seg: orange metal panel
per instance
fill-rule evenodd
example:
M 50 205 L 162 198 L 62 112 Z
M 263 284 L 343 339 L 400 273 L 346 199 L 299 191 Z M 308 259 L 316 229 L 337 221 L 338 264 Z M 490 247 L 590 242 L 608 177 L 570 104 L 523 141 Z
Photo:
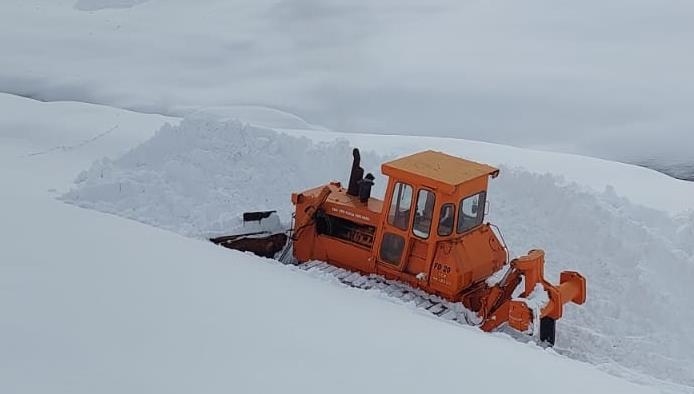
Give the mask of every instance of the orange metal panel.
M 498 169 L 487 165 L 467 160 L 440 152 L 428 150 L 388 162 L 382 165 L 382 171 L 384 175 L 391 176 L 402 179 L 406 179 L 414 177 L 418 177 L 430 183 L 432 182 L 443 185 L 452 186 L 456 186 L 477 178 L 490 176 L 495 177 L 499 171 Z

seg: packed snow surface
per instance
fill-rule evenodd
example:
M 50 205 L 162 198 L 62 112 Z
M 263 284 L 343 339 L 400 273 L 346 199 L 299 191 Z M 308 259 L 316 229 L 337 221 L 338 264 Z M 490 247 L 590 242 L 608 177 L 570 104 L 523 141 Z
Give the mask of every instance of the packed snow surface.
M 227 393 L 231 392 L 380 393 L 454 392 L 462 387 L 477 392 L 495 391 L 529 393 L 582 393 L 589 392 L 636 393 L 654 392 L 600 372 L 595 367 L 498 335 L 482 333 L 473 328 L 454 326 L 419 313 L 411 307 L 380 298 L 378 294 L 342 287 L 268 260 L 232 251 L 137 222 L 67 205 L 55 199 L 55 188 L 65 190 L 76 170 L 101 157 L 123 154 L 119 142 L 130 136 L 134 145 L 150 134 L 168 119 L 85 105 L 66 118 L 62 110 L 77 106 L 39 103 L 0 95 L 0 218 L 0 235 L 4 241 L 0 256 L 0 393 Z M 86 144 L 79 144 L 115 124 L 118 129 Z M 23 122 L 7 122 L 13 113 L 24 113 Z M 72 149 L 50 149 L 55 146 L 76 146 Z M 581 385 L 565 385 L 576 380 Z
M 505 147 L 484 144 L 483 156 L 497 156 L 491 161 L 502 166 L 501 176 L 491 182 L 489 220 L 499 225 L 513 256 L 537 247 L 547 250 L 547 275 L 557 281 L 559 271 L 566 269 L 578 270 L 588 278 L 588 302 L 583 306 L 570 305 L 558 326 L 557 352 L 592 363 L 610 372 L 639 381 L 647 381 L 644 375 L 694 387 L 694 336 L 686 322 L 694 322 L 694 289 L 689 285 L 694 277 L 694 260 L 691 247 L 692 214 L 685 211 L 676 216 L 632 203 L 611 186 L 596 193 L 594 182 L 584 185 L 568 181 L 555 172 L 568 167 L 569 176 L 582 170 L 566 164 L 578 160 L 575 156 L 556 155 L 557 162 L 541 175 L 516 166 L 525 160 L 530 162 L 537 152 L 517 150 L 511 156 Z M 364 169 L 377 175 L 375 195 L 381 194 L 386 181 L 379 174 L 380 163 L 400 153 L 433 147 L 455 154 L 478 147 L 475 142 L 447 139 L 433 144 L 397 136 L 341 135 L 339 139 L 325 138 L 336 134 L 284 130 L 279 132 L 239 122 L 192 118 L 176 126 L 165 126 L 151 139 L 118 158 L 99 160 L 77 177 L 75 188 L 61 197 L 70 203 L 123 216 L 195 237 L 234 231 L 242 211 L 277 209 L 287 222 L 291 209 L 289 193 L 332 180 L 346 181 L 351 163 L 351 146 L 345 139 L 359 139 Z M 609 175 L 627 166 L 625 173 L 643 173 L 643 178 L 628 180 L 634 184 L 653 175 L 653 171 L 583 157 L 587 168 L 602 164 Z M 661 186 L 660 191 L 666 200 L 671 190 Z M 673 190 L 681 184 L 672 179 Z M 536 158 L 536 162 L 552 160 Z

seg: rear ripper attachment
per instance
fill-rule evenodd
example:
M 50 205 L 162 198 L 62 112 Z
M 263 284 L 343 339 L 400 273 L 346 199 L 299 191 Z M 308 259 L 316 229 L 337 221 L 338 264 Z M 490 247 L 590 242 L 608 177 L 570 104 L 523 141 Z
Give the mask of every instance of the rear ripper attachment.
M 538 336 L 541 341 L 555 344 L 555 321 L 563 316 L 563 306 L 567 303 L 584 304 L 586 295 L 586 282 L 583 276 L 573 271 L 562 271 L 559 285 L 552 284 L 544 278 L 544 251 L 532 250 L 526 255 L 508 261 L 507 249 L 497 236 L 491 223 L 484 223 L 488 180 L 499 175 L 499 169 L 435 151 L 425 151 L 385 163 L 380 168 L 388 180 L 384 201 L 370 196 L 375 177 L 371 174 L 364 176 L 359 150 L 353 149 L 353 162 L 347 190 L 338 181 L 291 195 L 291 201 L 295 205 L 294 222 L 289 238 L 282 232 L 251 233 L 212 239 L 216 243 L 234 249 L 247 250 L 263 256 L 276 255 L 282 249 L 282 262 L 289 253 L 296 264 L 320 261 L 365 277 L 360 283 L 372 278 L 399 282 L 454 305 L 461 305 L 476 318 L 466 320 L 489 332 L 505 324 L 521 332 Z M 249 222 L 263 211 L 243 218 Z M 276 214 L 272 213 L 258 219 L 259 223 Z
M 276 211 L 259 211 L 257 212 L 247 212 L 243 214 L 243 232 L 239 234 L 210 238 L 210 242 L 232 249 L 243 251 L 249 251 L 259 256 L 271 258 L 275 256 L 287 243 L 288 236 L 280 230 L 280 221 Z

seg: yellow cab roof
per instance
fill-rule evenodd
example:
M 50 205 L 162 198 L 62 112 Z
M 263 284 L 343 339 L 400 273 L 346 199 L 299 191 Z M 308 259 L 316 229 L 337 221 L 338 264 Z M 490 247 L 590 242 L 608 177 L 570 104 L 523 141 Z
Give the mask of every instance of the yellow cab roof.
M 429 150 L 417 153 L 382 164 L 382 171 L 384 175 L 391 176 L 401 179 L 407 179 L 407 175 L 413 175 L 433 181 L 438 184 L 448 186 L 447 188 L 453 189 L 459 185 L 483 176 L 489 176 L 496 177 L 500 171 L 497 168 L 446 154 L 441 152 Z

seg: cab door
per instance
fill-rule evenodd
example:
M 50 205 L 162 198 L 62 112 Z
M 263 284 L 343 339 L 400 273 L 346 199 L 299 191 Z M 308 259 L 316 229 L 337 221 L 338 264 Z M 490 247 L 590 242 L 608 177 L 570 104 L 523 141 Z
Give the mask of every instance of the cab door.
M 406 261 L 409 256 L 409 246 L 410 242 L 409 231 L 413 208 L 414 198 L 414 190 L 413 186 L 404 182 L 390 180 L 389 185 L 389 193 L 387 193 L 387 209 L 386 216 L 384 221 L 377 261 L 381 267 L 389 271 L 402 271 Z
M 412 229 L 409 235 L 409 252 L 407 258 L 407 262 L 404 268 L 405 272 L 418 277 L 422 275 L 428 276 L 429 266 L 429 254 L 431 253 L 430 246 L 435 244 L 436 238 L 432 233 L 433 224 L 435 217 L 436 196 L 433 190 L 425 187 L 422 187 L 417 190 L 414 206 L 414 216 L 412 222 Z

